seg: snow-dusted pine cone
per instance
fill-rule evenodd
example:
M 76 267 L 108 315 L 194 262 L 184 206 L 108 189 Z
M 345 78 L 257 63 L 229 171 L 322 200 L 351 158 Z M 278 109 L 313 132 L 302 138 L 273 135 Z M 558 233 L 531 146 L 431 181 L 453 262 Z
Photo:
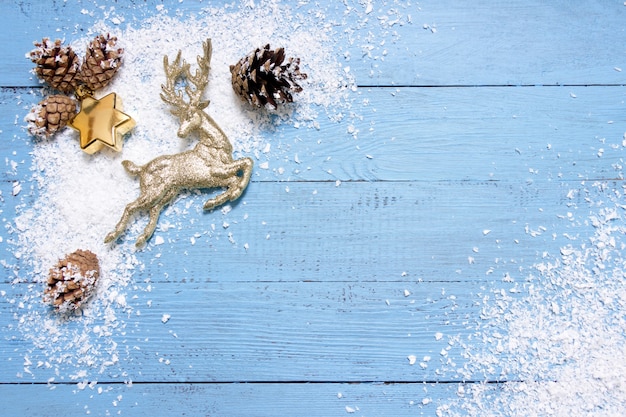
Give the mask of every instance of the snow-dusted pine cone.
M 115 48 L 117 41 L 117 37 L 102 34 L 95 37 L 88 47 L 86 53 L 80 72 L 81 81 L 90 89 L 94 91 L 106 86 L 112 79 L 121 66 L 121 62 L 124 50 L 121 48 Z
M 42 43 L 36 42 L 34 44 L 36 48 L 30 52 L 29 57 L 36 64 L 35 73 L 54 88 L 65 93 L 72 92 L 75 88 L 79 80 L 78 73 L 80 65 L 80 60 L 71 47 L 63 45 L 61 40 L 58 39 L 53 42 L 48 38 L 43 38 Z
M 53 95 L 47 97 L 31 109 L 30 113 L 25 117 L 25 121 L 28 123 L 27 127 L 30 134 L 37 137 L 42 138 L 48 137 L 54 134 L 59 130 L 66 126 L 69 121 L 76 115 L 76 109 L 77 103 L 73 98 L 63 95 Z
M 59 261 L 50 271 L 44 296 L 44 301 L 48 302 L 61 311 L 70 311 L 78 308 L 87 301 L 92 294 L 100 274 L 99 262 L 97 256 L 92 252 L 79 249 Z
M 299 92 L 303 89 L 297 82 L 307 78 L 307 74 L 299 72 L 300 58 L 289 58 L 285 64 L 284 47 L 271 51 L 269 43 L 265 47 L 257 49 L 230 67 L 233 89 L 241 98 L 258 107 L 268 107 L 274 110 L 278 104 L 294 101 L 291 92 Z

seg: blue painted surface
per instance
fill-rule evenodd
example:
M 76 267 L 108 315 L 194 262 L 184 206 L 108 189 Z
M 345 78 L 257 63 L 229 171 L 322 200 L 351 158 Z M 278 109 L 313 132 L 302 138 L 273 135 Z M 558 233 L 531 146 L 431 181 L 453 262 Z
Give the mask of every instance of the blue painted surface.
M 337 54 L 347 56 L 358 87 L 351 97 L 362 120 L 354 120 L 358 141 L 348 133 L 346 124 L 320 118 L 320 130 L 279 129 L 280 145 L 267 157 L 272 165 L 284 168 L 284 174 L 258 168 L 246 193 L 230 213 L 201 213 L 202 195 L 174 203 L 174 208 L 192 207 L 182 220 L 176 210 L 162 217 L 177 227 L 156 233 L 165 241 L 135 254 L 146 267 L 135 271 L 127 296 L 130 309 L 113 336 L 94 338 L 104 351 L 114 345 L 120 353 L 115 364 L 85 377 L 75 377 L 77 365 L 68 359 L 47 366 L 48 357 L 17 329 L 25 307 L 40 315 L 48 314 L 45 305 L 18 305 L 36 284 L 14 281 L 23 261 L 15 257 L 11 243 L 17 232 L 10 227 L 20 205 L 30 206 L 37 195 L 36 184 L 29 183 L 33 143 L 20 125 L 24 114 L 40 97 L 24 53 L 41 37 L 81 35 L 110 8 L 136 26 L 156 12 L 159 2 L 111 3 L 103 1 L 82 3 L 4 2 L 0 9 L 7 22 L 0 44 L 0 154 L 5 162 L 1 174 L 4 273 L 1 282 L 0 395 L 8 400 L 0 415 L 117 415 L 242 415 L 251 416 L 436 415 L 436 407 L 457 400 L 460 382 L 517 380 L 518 375 L 502 375 L 499 368 L 462 373 L 465 343 L 487 347 L 495 341 L 473 339 L 484 322 L 484 300 L 525 295 L 524 281 L 546 254 L 557 256 L 564 245 L 588 241 L 594 229 L 586 218 L 601 197 L 590 192 L 593 181 L 607 181 L 609 190 L 621 190 L 625 132 L 626 8 L 620 1 L 541 2 L 429 2 L 394 4 L 372 2 L 391 19 L 396 8 L 405 19 L 391 25 L 365 12 L 365 4 L 325 2 L 320 8 L 337 28 Z M 182 15 L 203 9 L 205 3 L 165 2 L 165 8 Z M 81 333 L 85 323 L 78 317 L 62 326 Z M 384 45 L 371 41 L 367 34 L 393 39 Z M 196 235 L 198 230 L 209 231 L 228 220 L 230 227 Z M 15 180 L 23 185 L 19 196 L 12 195 Z M 81 346 L 61 346 L 73 352 Z

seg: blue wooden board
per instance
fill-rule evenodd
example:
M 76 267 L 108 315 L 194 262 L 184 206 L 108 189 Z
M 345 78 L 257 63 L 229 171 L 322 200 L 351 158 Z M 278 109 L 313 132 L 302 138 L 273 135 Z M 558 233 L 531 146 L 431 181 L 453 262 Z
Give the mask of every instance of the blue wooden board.
M 263 3 L 192 2 L 188 1 L 122 3 L 101 0 L 76 3 L 4 2 L 0 6 L 5 25 L 0 44 L 0 149 L 4 167 L 0 170 L 1 258 L 4 271 L 0 284 L 0 395 L 6 400 L 0 415 L 92 415 L 373 416 L 444 415 L 451 409 L 463 415 L 523 415 L 489 408 L 504 387 L 524 387 L 524 373 L 502 369 L 509 355 L 506 349 L 498 352 L 502 361 L 476 366 L 474 352 L 493 352 L 507 327 L 491 328 L 489 305 L 506 315 L 509 307 L 533 294 L 537 264 L 560 258 L 566 245 L 584 246 L 596 239 L 595 211 L 622 199 L 626 102 L 626 5 L 620 1 L 481 1 L 466 5 L 458 2 L 285 2 L 280 6 L 320 16 L 334 28 L 335 54 L 354 78 L 355 88 L 347 95 L 357 116 L 338 121 L 319 116 L 317 129 L 298 129 L 285 123 L 267 134 L 273 148 L 259 159 L 246 194 L 228 211 L 201 212 L 205 195 L 190 195 L 175 202 L 160 220 L 174 226 L 158 230 L 146 248 L 131 255 L 140 263 L 125 291 L 126 303 L 109 322 L 106 314 L 61 320 L 37 300 L 42 288 L 15 249 L 20 230 L 15 218 L 36 203 L 41 191 L 32 176 L 32 151 L 39 144 L 26 134 L 22 118 L 41 97 L 41 89 L 24 54 L 43 36 L 72 38 L 86 34 L 100 20 L 138 27 L 149 17 L 163 13 L 185 19 L 213 8 L 262 7 Z M 467 385 L 487 390 L 479 400 L 464 394 Z M 129 243 L 136 237 L 134 228 L 121 239 Z M 613 405 L 626 402 L 617 389 Z

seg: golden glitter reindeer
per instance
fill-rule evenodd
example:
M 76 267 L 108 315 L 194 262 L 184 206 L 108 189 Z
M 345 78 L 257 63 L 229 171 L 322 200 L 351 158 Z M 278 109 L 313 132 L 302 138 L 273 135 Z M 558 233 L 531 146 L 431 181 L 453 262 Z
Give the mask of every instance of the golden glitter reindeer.
M 162 86 L 161 99 L 174 108 L 170 111 L 180 119 L 178 136 L 182 138 L 196 131 L 199 141 L 193 149 L 177 154 L 159 156 L 141 167 L 128 160 L 121 162 L 128 173 L 139 176 L 141 192 L 139 198 L 127 205 L 115 229 L 105 237 L 105 243 L 112 242 L 124 232 L 132 215 L 138 211 L 147 210 L 149 214 L 149 221 L 142 234 L 137 238 L 136 247 L 143 246 L 153 233 L 156 227 L 160 213 L 164 207 L 175 198 L 182 189 L 201 188 L 226 188 L 223 192 L 205 202 L 204 209 L 208 210 L 239 197 L 248 185 L 253 167 L 253 160 L 246 157 L 234 160 L 232 156 L 232 145 L 225 134 L 216 123 L 203 109 L 210 103 L 201 99 L 207 85 L 212 51 L 211 41 L 209 38 L 203 45 L 204 55 L 197 57 L 198 68 L 193 76 L 190 72 L 190 66 L 185 60 L 181 60 L 181 50 L 170 66 L 167 55 L 164 59 L 164 69 L 166 77 L 166 84 Z M 187 82 L 184 90 L 189 99 L 186 103 L 181 92 L 176 90 L 176 82 L 183 77 Z

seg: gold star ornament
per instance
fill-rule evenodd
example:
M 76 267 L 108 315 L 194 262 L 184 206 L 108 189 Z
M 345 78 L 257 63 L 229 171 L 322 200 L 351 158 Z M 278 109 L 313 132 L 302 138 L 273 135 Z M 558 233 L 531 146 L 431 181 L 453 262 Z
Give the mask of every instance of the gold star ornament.
M 80 135 L 80 148 L 88 154 L 92 154 L 100 150 L 105 146 L 118 152 L 122 150 L 123 136 L 131 130 L 136 124 L 134 120 L 127 114 L 122 111 L 122 103 L 120 98 L 118 98 L 116 93 L 111 93 L 100 99 L 96 99 L 88 92 L 81 94 L 77 94 L 80 99 L 80 112 L 68 123 L 71 127 L 79 131 Z

